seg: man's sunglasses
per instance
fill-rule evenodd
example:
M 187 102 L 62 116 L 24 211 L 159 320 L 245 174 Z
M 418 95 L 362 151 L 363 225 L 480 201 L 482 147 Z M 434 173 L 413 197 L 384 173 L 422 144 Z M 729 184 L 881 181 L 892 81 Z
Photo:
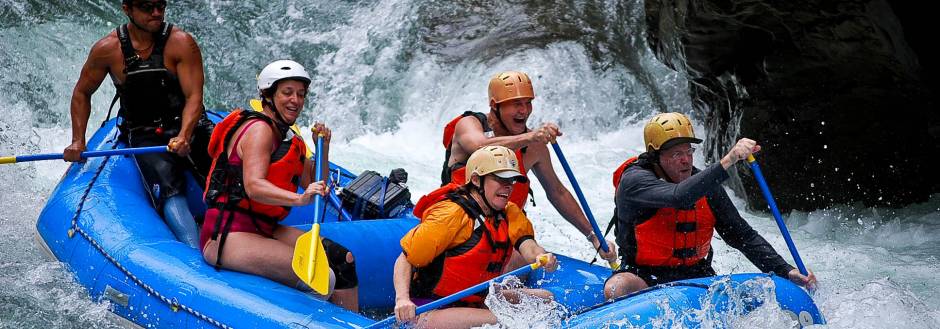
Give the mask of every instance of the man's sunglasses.
M 167 1 L 157 1 L 153 2 L 137 2 L 132 5 L 143 12 L 152 13 L 154 9 L 158 9 L 160 12 L 165 11 L 167 5 Z
M 515 183 L 519 181 L 519 177 L 503 178 L 492 174 L 492 178 L 502 185 L 510 185 Z

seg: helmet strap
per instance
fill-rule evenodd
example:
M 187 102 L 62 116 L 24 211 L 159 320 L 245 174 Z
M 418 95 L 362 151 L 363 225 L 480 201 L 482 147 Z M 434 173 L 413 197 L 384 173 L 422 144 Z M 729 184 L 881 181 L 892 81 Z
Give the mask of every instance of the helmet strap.
M 508 127 L 504 122 L 501 117 L 501 113 L 499 108 L 499 104 L 495 104 L 494 108 L 491 110 L 496 114 L 497 120 L 502 128 L 503 129 L 507 132 L 511 133 L 511 132 Z M 528 129 L 525 130 L 528 131 Z
M 485 176 L 477 176 L 480 177 L 480 185 L 475 187 L 488 211 L 484 211 L 484 215 L 491 215 L 496 213 L 496 209 L 489 203 L 486 197 L 484 186 L 485 184 Z
M 272 98 L 269 102 L 266 92 L 262 92 L 262 104 L 267 103 L 273 110 L 275 117 L 274 122 L 278 130 L 281 134 L 281 138 L 286 138 L 287 132 L 290 128 L 290 124 L 287 124 L 286 120 L 282 117 L 273 101 L 273 95 Z
M 665 172 L 662 168 L 660 164 L 657 159 L 657 161 L 653 162 L 653 169 L 655 174 L 659 177 L 671 183 L 675 183 Z

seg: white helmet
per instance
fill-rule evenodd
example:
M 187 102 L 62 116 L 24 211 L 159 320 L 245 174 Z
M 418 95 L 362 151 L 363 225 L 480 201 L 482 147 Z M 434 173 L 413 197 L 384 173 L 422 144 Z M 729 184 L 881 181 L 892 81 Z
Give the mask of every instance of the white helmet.
M 259 92 L 263 91 L 269 88 L 278 81 L 284 79 L 294 79 L 302 81 L 307 85 L 309 85 L 311 81 L 309 75 L 302 65 L 292 60 L 278 60 L 269 64 L 262 70 L 258 76 L 258 88 Z

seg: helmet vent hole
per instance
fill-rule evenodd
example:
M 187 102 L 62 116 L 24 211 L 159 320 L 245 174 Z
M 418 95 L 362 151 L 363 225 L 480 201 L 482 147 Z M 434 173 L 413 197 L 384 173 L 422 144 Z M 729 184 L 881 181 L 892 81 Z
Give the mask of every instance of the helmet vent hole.
M 289 67 L 282 67 L 279 69 L 286 71 L 288 71 L 292 69 Z

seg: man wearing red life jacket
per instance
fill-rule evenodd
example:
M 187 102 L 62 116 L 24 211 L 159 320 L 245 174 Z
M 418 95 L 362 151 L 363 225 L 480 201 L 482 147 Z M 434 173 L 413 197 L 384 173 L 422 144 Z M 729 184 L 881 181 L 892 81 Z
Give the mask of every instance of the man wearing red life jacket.
M 568 222 L 575 226 L 598 251 L 600 240 L 594 234 L 591 226 L 571 193 L 560 181 L 555 173 L 546 144 L 562 134 L 556 124 L 546 123 L 537 129 L 530 131 L 527 126 L 528 117 L 532 112 L 532 101 L 535 96 L 531 80 L 524 72 L 508 71 L 496 75 L 490 80 L 488 88 L 490 111 L 486 113 L 466 112 L 450 121 L 444 128 L 443 143 L 446 151 L 442 174 L 442 186 L 452 183 L 461 184 L 465 177 L 464 164 L 472 153 L 484 146 L 498 145 L 513 149 L 519 161 L 520 172 L 525 176 L 529 170 L 534 171 L 550 202 Z M 531 194 L 528 182 L 516 184 L 509 200 L 521 208 L 525 207 L 527 198 Z M 608 246 L 609 252 L 605 253 L 600 249 L 601 256 L 607 260 L 615 260 L 617 255 L 614 244 L 609 241 L 604 241 Z
M 693 144 L 702 142 L 695 137 L 690 120 L 680 113 L 664 113 L 656 116 L 645 126 L 644 136 L 647 152 L 628 160 L 615 172 L 614 183 L 616 190 L 615 230 L 624 268 L 614 273 L 605 284 L 605 297 L 616 298 L 658 284 L 699 277 L 713 276 L 711 240 L 715 230 L 727 244 L 741 251 L 762 272 L 771 272 L 804 286 L 814 286 L 817 278 L 811 273 L 806 277 L 790 265 L 742 218 L 721 186 L 721 182 L 729 178 L 728 169 L 737 162 L 760 150 L 755 141 L 743 137 L 718 163 L 713 164 L 702 170 L 693 167 Z
M 426 197 L 435 201 L 415 206 L 421 222 L 401 239 L 402 252 L 394 266 L 394 282 L 396 294 L 395 317 L 402 323 L 417 320 L 416 328 L 467 328 L 497 323 L 496 317 L 482 305 L 483 295 L 473 295 L 459 301 L 461 306 L 429 312 L 415 317 L 416 303 L 424 303 L 450 295 L 500 275 L 515 249 L 529 264 L 541 258 L 547 271 L 554 271 L 557 265 L 555 256 L 545 251 L 535 240 L 533 227 L 520 208 L 508 201 L 516 183 L 526 183 L 528 178 L 521 174 L 514 152 L 503 146 L 486 146 L 472 154 L 467 161 L 468 175 L 462 185 L 450 184 Z M 542 289 L 522 289 L 522 292 L 550 299 L 552 294 Z M 507 294 L 509 300 L 513 294 Z

